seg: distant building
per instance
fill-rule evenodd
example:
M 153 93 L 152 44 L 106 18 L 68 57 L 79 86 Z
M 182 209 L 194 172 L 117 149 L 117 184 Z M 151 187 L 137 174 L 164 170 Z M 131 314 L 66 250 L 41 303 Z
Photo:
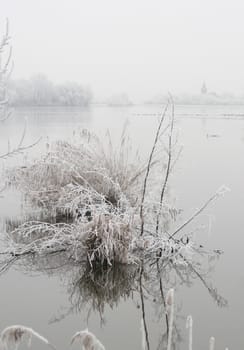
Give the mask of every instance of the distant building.
M 205 82 L 203 82 L 203 84 L 201 88 L 201 94 L 207 94 L 207 88 Z

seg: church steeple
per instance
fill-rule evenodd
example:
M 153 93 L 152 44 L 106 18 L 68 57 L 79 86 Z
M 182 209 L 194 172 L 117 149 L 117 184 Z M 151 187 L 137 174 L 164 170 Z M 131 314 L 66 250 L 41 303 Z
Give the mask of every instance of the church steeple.
M 207 94 L 207 88 L 205 82 L 206 81 L 204 81 L 201 88 L 201 93 L 203 94 Z

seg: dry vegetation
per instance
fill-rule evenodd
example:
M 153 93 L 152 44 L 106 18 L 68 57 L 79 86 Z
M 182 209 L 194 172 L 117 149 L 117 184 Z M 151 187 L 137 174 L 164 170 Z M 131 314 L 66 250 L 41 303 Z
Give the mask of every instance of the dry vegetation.
M 55 349 L 55 348 L 48 340 L 38 333 L 31 328 L 20 325 L 12 325 L 12 326 L 5 328 L 2 332 L 0 338 L 0 349 L 2 350 L 6 350 L 14 348 L 16 350 L 17 350 L 21 343 L 25 340 L 30 348 L 31 344 L 32 338 L 35 337 L 53 349 Z
M 90 264 L 97 263 L 110 265 L 114 262 L 129 263 L 135 262 L 138 258 L 136 251 L 143 250 L 143 254 L 156 253 L 160 247 L 168 254 L 171 249 L 166 249 L 168 241 L 163 231 L 168 221 L 173 219 L 177 214 L 177 210 L 169 205 L 166 201 L 157 203 L 155 199 L 155 192 L 152 187 L 153 181 L 149 175 L 157 168 L 165 168 L 165 159 L 160 159 L 151 153 L 149 163 L 143 164 L 140 160 L 138 155 L 131 157 L 131 147 L 130 142 L 125 131 L 122 133 L 120 146 L 114 150 L 109 134 L 105 146 L 99 138 L 86 130 L 82 130 L 76 137 L 73 143 L 58 141 L 51 145 L 45 155 L 41 158 L 28 165 L 10 170 L 7 175 L 8 185 L 16 187 L 23 192 L 28 203 L 39 208 L 47 222 L 25 222 L 7 235 L 9 247 L 15 257 L 27 252 L 36 253 L 51 252 L 62 249 L 72 250 L 74 259 L 81 259 L 85 253 Z M 157 132 L 158 138 L 162 137 L 161 126 L 165 116 L 164 112 Z M 145 224 L 145 231 L 142 238 L 140 231 L 142 219 Z M 155 225 L 161 224 L 160 232 L 155 232 Z M 179 241 L 176 249 L 180 248 Z M 157 146 L 155 141 L 154 148 Z
M 98 265 L 112 265 L 116 263 L 131 264 L 146 260 L 171 258 L 176 261 L 189 259 L 197 248 L 190 233 L 183 230 L 210 202 L 222 195 L 225 189 L 218 191 L 197 211 L 174 231 L 169 233 L 170 224 L 177 219 L 179 211 L 171 205 L 167 195 L 169 178 L 177 155 L 173 132 L 174 120 L 174 104 L 170 100 L 162 114 L 148 161 L 143 164 L 138 154 L 133 155 L 130 141 L 125 129 L 122 134 L 120 145 L 114 149 L 109 133 L 106 138 L 107 142 L 103 142 L 95 135 L 86 130 L 77 132 L 72 143 L 65 141 L 58 141 L 48 147 L 46 154 L 41 158 L 22 166 L 7 171 L 7 185 L 18 189 L 24 194 L 26 206 L 37 207 L 43 219 L 27 221 L 6 233 L 4 240 L 4 248 L 2 271 L 11 262 L 29 254 L 45 255 L 67 251 L 74 262 L 88 261 L 91 267 Z M 167 113 L 171 106 L 171 112 Z

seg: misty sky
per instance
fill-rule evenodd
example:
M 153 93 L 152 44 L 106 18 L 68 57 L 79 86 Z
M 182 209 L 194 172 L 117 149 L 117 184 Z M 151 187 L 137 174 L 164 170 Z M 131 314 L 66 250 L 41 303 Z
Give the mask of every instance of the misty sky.
M 198 93 L 204 79 L 209 89 L 218 92 L 244 93 L 244 0 L 124 0 L 0 0 L 0 28 L 3 29 L 5 16 L 9 18 L 11 30 L 15 66 L 13 78 L 27 78 L 38 72 L 44 73 L 55 82 L 74 80 L 90 86 L 97 97 L 102 98 L 115 93 L 126 92 L 133 98 L 142 99 L 169 91 L 173 93 L 190 92 Z

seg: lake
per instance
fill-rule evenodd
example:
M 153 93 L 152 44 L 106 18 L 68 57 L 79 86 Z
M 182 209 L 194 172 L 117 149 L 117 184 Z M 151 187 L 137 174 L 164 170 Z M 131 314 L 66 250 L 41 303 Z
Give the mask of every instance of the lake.
M 176 207 L 183 209 L 178 222 L 182 222 L 213 195 L 222 184 L 231 189 L 226 195 L 210 205 L 196 220 L 190 228 L 204 224 L 207 228 L 199 230 L 195 239 L 210 250 L 219 249 L 223 252 L 215 263 L 209 262 L 203 278 L 228 301 L 228 306 L 219 307 L 200 278 L 193 274 L 188 281 L 183 280 L 175 285 L 177 339 L 174 349 L 187 349 L 188 332 L 185 325 L 187 315 L 193 315 L 193 348 L 199 350 L 207 349 L 210 336 L 216 337 L 216 349 L 244 349 L 244 303 L 242 299 L 244 291 L 244 255 L 242 251 L 244 219 L 244 106 L 175 106 L 176 120 L 175 124 L 178 134 L 178 143 L 184 147 L 169 182 L 170 195 L 176 199 Z M 79 278 L 79 267 L 73 268 L 62 266 L 62 262 L 54 259 L 52 268 L 43 270 L 41 264 L 37 270 L 31 266 L 13 267 L 0 277 L 1 305 L 0 329 L 12 324 L 22 324 L 33 328 L 45 336 L 61 350 L 67 349 L 72 335 L 77 331 L 87 327 L 95 333 L 108 350 L 142 349 L 142 339 L 141 326 L 142 312 L 141 297 L 134 285 L 133 272 L 121 269 L 107 276 L 108 290 L 99 276 L 84 276 L 78 289 L 76 283 Z M 84 127 L 92 130 L 103 137 L 108 129 L 116 145 L 125 123 L 134 147 L 146 158 L 152 146 L 162 107 L 139 105 L 130 107 L 118 107 L 92 106 L 88 109 L 74 108 L 16 108 L 12 117 L 1 125 L 0 134 L 1 154 L 7 149 L 8 141 L 13 146 L 18 144 L 26 123 L 25 144 L 30 144 L 42 137 L 38 145 L 28 151 L 28 157 L 38 156 L 46 149 L 46 144 L 57 139 L 72 139 L 73 131 Z M 150 349 L 161 349 L 160 340 L 166 329 L 165 318 L 160 304 L 153 298 L 148 297 L 154 293 L 153 286 L 145 281 L 144 307 L 150 344 Z M 1 217 L 3 221 L 8 217 L 18 217 L 21 213 L 21 203 L 16 194 L 9 191 L 0 200 Z M 90 295 L 94 278 L 101 287 L 101 292 L 97 291 L 95 302 L 100 302 L 99 308 Z M 3 168 L 22 162 L 24 156 L 20 155 L 2 163 Z M 45 345 L 33 340 L 33 349 L 44 349 Z M 161 281 L 167 286 L 170 281 Z M 73 348 L 79 348 L 77 343 Z

